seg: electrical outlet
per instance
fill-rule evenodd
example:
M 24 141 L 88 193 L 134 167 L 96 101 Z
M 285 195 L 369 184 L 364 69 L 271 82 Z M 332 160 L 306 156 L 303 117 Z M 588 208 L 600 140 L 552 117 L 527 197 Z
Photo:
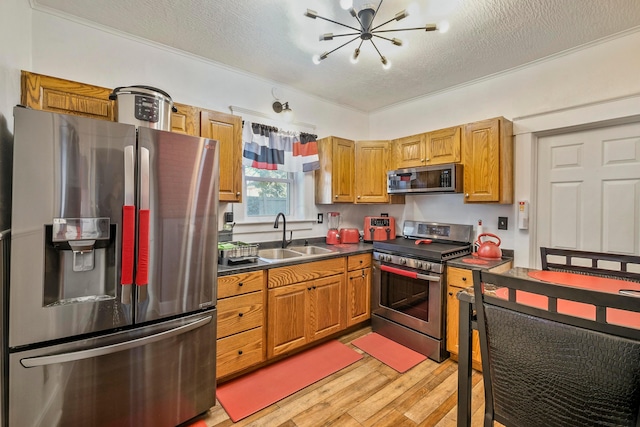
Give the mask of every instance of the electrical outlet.
M 234 217 L 233 212 L 224 212 L 224 222 L 229 223 L 233 222 L 234 221 Z
M 498 217 L 498 229 L 503 230 L 507 230 L 508 228 L 508 217 Z
M 318 213 L 317 216 L 317 222 L 318 224 L 322 224 L 323 222 L 323 213 Z

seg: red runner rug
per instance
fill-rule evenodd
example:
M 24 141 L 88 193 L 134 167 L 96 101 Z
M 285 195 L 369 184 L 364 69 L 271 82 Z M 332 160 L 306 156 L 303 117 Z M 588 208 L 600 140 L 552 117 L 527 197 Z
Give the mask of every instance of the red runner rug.
M 352 344 L 399 372 L 403 373 L 426 359 L 426 356 L 393 341 L 376 333 L 371 333 L 353 341 Z
M 340 370 L 361 359 L 362 355 L 338 341 L 331 341 L 287 358 L 219 386 L 216 394 L 219 402 L 234 423 L 318 381 Z

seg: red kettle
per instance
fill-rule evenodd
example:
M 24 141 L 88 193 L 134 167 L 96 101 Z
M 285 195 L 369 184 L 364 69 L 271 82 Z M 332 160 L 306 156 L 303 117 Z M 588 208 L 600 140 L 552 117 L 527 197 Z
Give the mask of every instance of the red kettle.
M 479 258 L 490 259 L 494 260 L 502 258 L 502 252 L 499 246 L 501 242 L 500 238 L 494 234 L 488 233 L 483 233 L 477 236 L 477 240 L 475 243 L 478 247 L 477 251 L 474 255 L 478 256 Z M 490 237 L 497 239 L 497 244 L 492 241 L 486 241 L 482 242 L 481 239 L 484 235 Z

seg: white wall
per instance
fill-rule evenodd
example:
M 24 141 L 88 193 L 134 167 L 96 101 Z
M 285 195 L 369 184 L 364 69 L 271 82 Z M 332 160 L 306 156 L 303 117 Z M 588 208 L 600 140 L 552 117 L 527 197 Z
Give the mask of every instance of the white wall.
M 533 131 L 542 131 L 638 114 L 638 101 L 619 102 L 614 114 L 609 113 L 608 100 L 619 98 L 623 100 L 634 94 L 640 94 L 640 32 L 639 28 L 626 34 L 531 64 L 525 67 L 461 86 L 432 96 L 417 99 L 374 112 L 369 117 L 370 134 L 376 138 L 395 138 L 498 116 L 502 116 L 514 121 L 514 132 L 521 135 L 516 139 L 515 154 L 515 199 L 530 200 L 536 182 L 533 178 L 534 144 L 535 138 L 528 127 L 533 126 Z M 483 219 L 483 231 L 497 234 L 503 240 L 503 247 L 516 250 L 516 265 L 529 266 L 532 258 L 531 232 L 516 230 L 516 205 L 465 205 L 460 195 L 408 197 L 404 213 L 407 218 L 456 222 L 476 224 L 478 219 Z M 509 231 L 497 230 L 497 216 L 507 216 L 509 220 Z M 570 118 L 557 120 L 557 110 L 578 111 Z M 584 108 L 594 104 L 603 108 Z M 522 117 L 534 115 L 536 119 Z

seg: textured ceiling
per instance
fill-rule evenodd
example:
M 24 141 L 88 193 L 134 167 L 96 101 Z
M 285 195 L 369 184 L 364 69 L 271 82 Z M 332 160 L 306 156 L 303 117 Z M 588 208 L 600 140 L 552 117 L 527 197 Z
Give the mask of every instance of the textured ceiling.
M 371 111 L 503 71 L 640 26 L 640 0 L 386 0 L 382 4 L 373 25 L 387 21 L 402 9 L 409 9 L 411 15 L 402 21 L 389 23 L 385 29 L 421 26 L 446 20 L 451 24 L 447 33 L 416 31 L 389 33 L 406 42 L 399 48 L 384 40 L 376 41 L 377 47 L 393 64 L 390 70 L 383 70 L 379 57 L 370 43 L 364 43 L 358 64 L 350 64 L 349 57 L 357 45 L 357 41 L 336 51 L 318 65 L 312 63 L 311 56 L 330 50 L 351 39 L 347 37 L 326 41 L 318 41 L 319 34 L 330 32 L 337 34 L 350 30 L 319 19 L 311 20 L 303 15 L 307 8 L 315 10 L 321 15 L 351 26 L 358 26 L 355 18 L 340 8 L 336 0 L 31 0 L 33 7 L 44 10 L 51 9 L 203 57 L 362 111 Z M 354 0 L 356 10 L 367 2 Z

